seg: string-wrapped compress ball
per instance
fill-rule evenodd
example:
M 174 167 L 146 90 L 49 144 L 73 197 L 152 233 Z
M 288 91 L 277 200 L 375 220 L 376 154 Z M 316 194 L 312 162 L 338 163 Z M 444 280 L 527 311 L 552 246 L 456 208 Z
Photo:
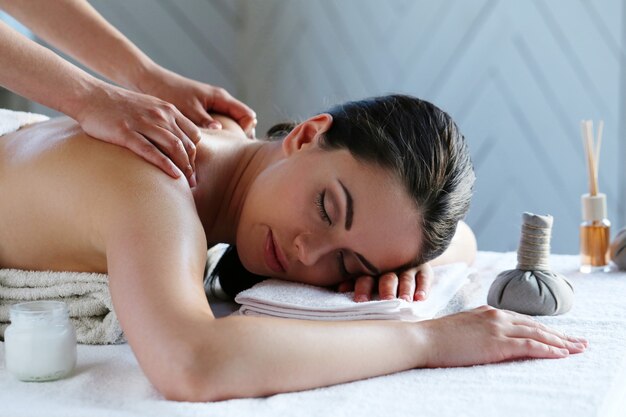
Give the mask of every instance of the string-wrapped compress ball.
M 573 302 L 573 286 L 560 274 L 550 271 L 549 262 L 551 230 L 553 221 L 552 216 L 544 216 L 524 213 L 521 239 L 517 254 L 518 264 L 516 269 L 501 272 L 491 286 L 488 295 L 488 304 L 494 307 L 532 315 L 555 315 L 565 313 L 571 309 Z
M 610 246 L 610 256 L 612 261 L 617 265 L 620 270 L 626 270 L 626 228 L 623 228 L 618 232 Z

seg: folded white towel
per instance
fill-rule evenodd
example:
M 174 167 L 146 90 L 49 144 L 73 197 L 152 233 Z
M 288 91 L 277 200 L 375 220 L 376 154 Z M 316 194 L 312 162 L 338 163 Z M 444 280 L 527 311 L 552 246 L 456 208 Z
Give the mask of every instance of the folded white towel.
M 237 314 L 246 315 L 255 315 L 326 321 L 380 319 L 414 321 L 429 319 L 438 316 L 439 311 L 444 311 L 448 314 L 462 310 L 463 304 L 455 294 L 464 295 L 458 291 L 469 283 L 473 270 L 463 263 L 434 267 L 435 276 L 427 301 L 409 302 L 400 299 L 386 300 L 376 300 L 358 303 L 353 301 L 353 293 L 340 293 L 327 289 L 304 284 L 271 279 L 262 282 L 238 294 L 234 300 L 242 305 Z M 447 308 L 451 301 L 456 298 L 455 308 Z
M 0 109 L 0 136 L 15 131 L 24 126 L 35 123 L 50 119 L 47 116 L 33 113 L 9 110 L 10 109 Z
M 92 273 L 38 271 L 28 271 L 13 269 L 0 269 L 0 339 L 3 339 L 4 332 L 10 321 L 10 306 L 16 303 L 29 301 L 46 300 L 64 301 L 68 306 L 70 319 L 75 328 L 78 342 L 88 344 L 114 344 L 126 342 L 124 336 L 114 311 L 108 287 L 108 275 Z

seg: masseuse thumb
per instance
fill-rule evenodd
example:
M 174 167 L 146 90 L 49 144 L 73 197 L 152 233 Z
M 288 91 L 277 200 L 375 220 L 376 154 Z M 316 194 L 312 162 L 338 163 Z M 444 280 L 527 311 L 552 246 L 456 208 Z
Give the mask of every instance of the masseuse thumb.
M 198 109 L 196 112 L 196 117 L 194 118 L 197 124 L 201 127 L 211 129 L 221 129 L 222 127 L 221 123 L 215 120 L 208 114 L 206 110 L 202 109 Z

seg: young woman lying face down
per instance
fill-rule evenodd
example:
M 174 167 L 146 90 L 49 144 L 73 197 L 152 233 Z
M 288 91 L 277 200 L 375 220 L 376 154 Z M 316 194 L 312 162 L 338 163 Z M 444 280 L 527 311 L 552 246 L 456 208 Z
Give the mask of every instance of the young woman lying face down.
M 387 96 L 343 105 L 298 124 L 280 141 L 249 141 L 240 133 L 207 131 L 197 149 L 196 168 L 198 185 L 191 190 L 183 177 L 176 181 L 126 149 L 88 138 L 71 119 L 56 119 L 28 127 L 0 138 L 0 267 L 107 272 L 113 303 L 121 325 L 145 375 L 167 399 L 205 401 L 265 395 L 329 385 L 419 367 L 459 366 L 529 357 L 558 358 L 583 351 L 587 343 L 544 326 L 522 315 L 486 307 L 438 319 L 415 323 L 385 321 L 319 322 L 238 316 L 215 319 L 206 300 L 202 283 L 207 246 L 221 241 L 235 245 L 243 266 L 252 273 L 320 285 L 333 285 L 351 277 L 397 271 L 432 260 L 444 252 L 468 206 L 474 178 L 466 145 L 449 116 L 428 102 L 405 96 Z M 451 253 L 447 260 L 471 259 L 472 254 Z M 236 125 L 223 118 L 222 123 L 236 131 Z

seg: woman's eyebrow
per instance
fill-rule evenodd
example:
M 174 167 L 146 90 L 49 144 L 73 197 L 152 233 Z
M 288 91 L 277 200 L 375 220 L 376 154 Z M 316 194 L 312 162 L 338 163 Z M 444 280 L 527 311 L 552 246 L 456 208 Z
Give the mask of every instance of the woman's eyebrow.
M 351 227 L 353 219 L 353 201 L 352 197 L 350 193 L 343 183 L 338 179 L 337 181 L 338 181 L 344 191 L 347 202 L 346 216 L 345 221 L 345 226 L 344 226 L 347 231 L 349 231 Z
M 343 183 L 339 179 L 337 180 L 344 191 L 347 203 L 345 223 L 344 228 L 349 231 L 352 225 L 353 217 L 353 201 L 352 197 L 350 193 Z M 360 254 L 355 252 L 355 254 L 367 269 L 374 275 L 380 275 L 380 271 L 370 262 L 366 258 Z

